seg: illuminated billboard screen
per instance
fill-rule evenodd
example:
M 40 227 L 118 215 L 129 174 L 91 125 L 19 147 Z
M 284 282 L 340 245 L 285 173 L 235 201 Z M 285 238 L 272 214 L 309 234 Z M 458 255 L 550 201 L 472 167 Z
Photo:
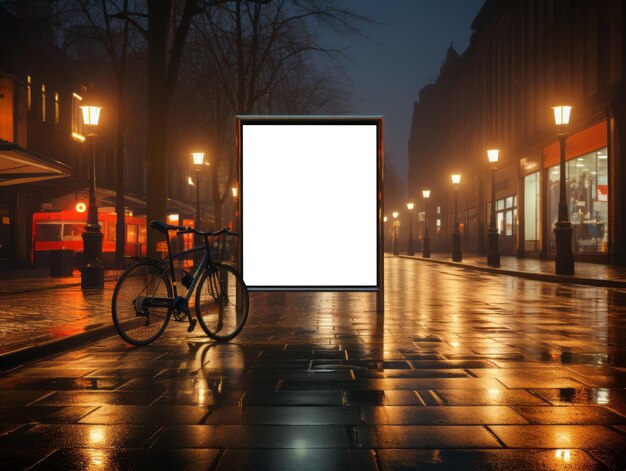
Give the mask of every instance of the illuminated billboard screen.
M 239 116 L 238 121 L 238 140 L 241 206 L 241 265 L 244 281 L 251 290 L 352 290 L 375 291 L 382 285 L 382 234 L 381 225 L 382 203 L 382 117 L 251 117 Z

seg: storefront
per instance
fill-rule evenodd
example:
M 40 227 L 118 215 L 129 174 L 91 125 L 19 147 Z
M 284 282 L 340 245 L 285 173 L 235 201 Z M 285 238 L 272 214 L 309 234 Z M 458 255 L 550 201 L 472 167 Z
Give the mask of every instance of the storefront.
M 608 253 L 609 189 L 609 172 L 606 122 L 601 122 L 569 137 L 566 144 L 566 200 L 568 207 L 568 215 L 573 229 L 572 246 L 575 255 L 588 255 L 603 256 Z M 552 229 L 557 221 L 558 213 L 560 173 L 559 166 L 559 143 L 545 147 L 543 154 L 543 165 L 546 182 L 546 200 L 547 254 L 555 254 L 555 238 Z M 532 184 L 530 178 L 525 192 L 533 193 Z M 528 214 L 526 214 L 526 231 L 530 233 L 532 224 L 528 225 Z M 531 200 L 533 196 L 524 196 Z

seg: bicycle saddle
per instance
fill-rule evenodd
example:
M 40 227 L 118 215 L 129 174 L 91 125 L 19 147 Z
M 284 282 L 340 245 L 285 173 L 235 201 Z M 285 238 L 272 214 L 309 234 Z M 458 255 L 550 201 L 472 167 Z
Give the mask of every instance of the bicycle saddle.
M 167 231 L 172 230 L 177 230 L 181 229 L 181 227 L 167 224 L 165 222 L 156 220 L 152 220 L 150 223 L 150 227 L 155 230 L 157 230 L 163 234 L 167 234 Z

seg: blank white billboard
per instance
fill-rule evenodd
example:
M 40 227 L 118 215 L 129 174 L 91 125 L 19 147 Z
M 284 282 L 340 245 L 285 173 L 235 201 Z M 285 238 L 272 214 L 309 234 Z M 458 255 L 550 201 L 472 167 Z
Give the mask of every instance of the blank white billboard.
M 242 224 L 242 267 L 244 282 L 252 289 L 352 289 L 375 290 L 379 282 L 379 213 L 378 209 L 379 161 L 380 118 L 365 120 L 305 118 L 253 118 L 239 117 Z

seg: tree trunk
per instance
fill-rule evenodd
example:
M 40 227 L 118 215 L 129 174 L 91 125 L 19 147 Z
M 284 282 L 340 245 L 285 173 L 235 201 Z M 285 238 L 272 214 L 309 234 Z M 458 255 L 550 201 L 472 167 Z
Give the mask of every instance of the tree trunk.
M 165 220 L 167 203 L 167 115 L 166 74 L 167 41 L 171 7 L 171 0 L 150 0 L 148 5 L 148 104 L 147 149 L 147 220 L 148 224 L 153 220 Z M 148 228 L 147 233 L 147 253 L 149 257 L 157 258 L 156 243 L 161 237 L 157 232 Z

